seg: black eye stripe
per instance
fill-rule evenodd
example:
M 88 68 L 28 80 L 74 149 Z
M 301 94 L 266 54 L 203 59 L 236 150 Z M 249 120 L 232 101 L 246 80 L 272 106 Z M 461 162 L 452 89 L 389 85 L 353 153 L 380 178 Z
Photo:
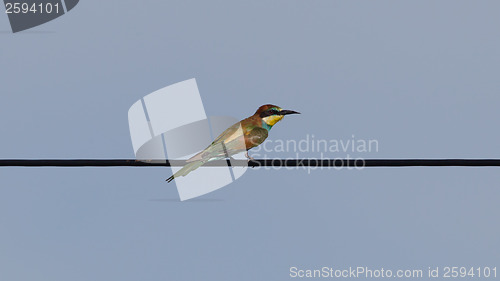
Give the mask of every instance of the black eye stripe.
M 262 118 L 277 114 L 279 112 L 275 109 L 269 109 L 271 110 L 267 110 L 261 113 L 260 116 Z

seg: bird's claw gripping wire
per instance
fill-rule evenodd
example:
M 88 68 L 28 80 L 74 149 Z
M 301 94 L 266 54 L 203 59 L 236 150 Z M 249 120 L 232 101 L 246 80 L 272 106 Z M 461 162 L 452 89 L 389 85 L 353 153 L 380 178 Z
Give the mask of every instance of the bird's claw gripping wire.
M 246 154 L 245 155 L 248 161 L 249 162 L 256 159 L 252 158 L 254 157 L 249 156 L 248 151 L 244 153 Z

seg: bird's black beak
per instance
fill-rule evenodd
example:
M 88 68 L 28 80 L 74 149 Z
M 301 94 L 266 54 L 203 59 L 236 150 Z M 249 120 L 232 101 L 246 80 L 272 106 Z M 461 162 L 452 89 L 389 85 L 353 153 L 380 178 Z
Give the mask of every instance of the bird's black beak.
M 299 114 L 301 113 L 291 110 L 282 110 L 278 112 L 278 115 L 284 115 L 295 114 Z

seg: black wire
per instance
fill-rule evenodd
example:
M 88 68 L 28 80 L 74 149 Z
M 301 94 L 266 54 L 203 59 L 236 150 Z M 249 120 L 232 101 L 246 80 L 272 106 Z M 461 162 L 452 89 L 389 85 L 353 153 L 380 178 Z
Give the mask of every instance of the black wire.
M 230 161 L 231 166 L 242 167 L 248 166 L 255 167 L 420 167 L 437 167 L 453 166 L 476 167 L 500 167 L 500 159 L 256 159 L 250 161 L 229 159 L 231 160 L 219 160 L 207 162 L 204 166 L 214 167 L 219 166 L 227 166 Z M 0 159 L 0 167 L 149 167 L 182 166 L 187 163 L 183 160 L 146 160 L 124 159 Z

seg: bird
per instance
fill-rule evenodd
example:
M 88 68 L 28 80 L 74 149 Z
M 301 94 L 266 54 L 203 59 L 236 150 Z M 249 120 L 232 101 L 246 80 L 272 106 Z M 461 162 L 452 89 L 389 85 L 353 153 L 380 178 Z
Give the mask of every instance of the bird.
M 296 114 L 301 114 L 292 110 L 285 110 L 278 106 L 271 104 L 266 104 L 259 107 L 253 115 L 234 124 L 221 133 L 209 146 L 186 161 L 186 165 L 165 181 L 170 182 L 174 179 L 181 176 L 185 176 L 206 163 L 210 161 L 224 159 L 236 154 L 244 151 L 248 161 L 253 160 L 248 154 L 248 150 L 257 146 L 264 142 L 273 126 L 284 118 L 285 115 Z

